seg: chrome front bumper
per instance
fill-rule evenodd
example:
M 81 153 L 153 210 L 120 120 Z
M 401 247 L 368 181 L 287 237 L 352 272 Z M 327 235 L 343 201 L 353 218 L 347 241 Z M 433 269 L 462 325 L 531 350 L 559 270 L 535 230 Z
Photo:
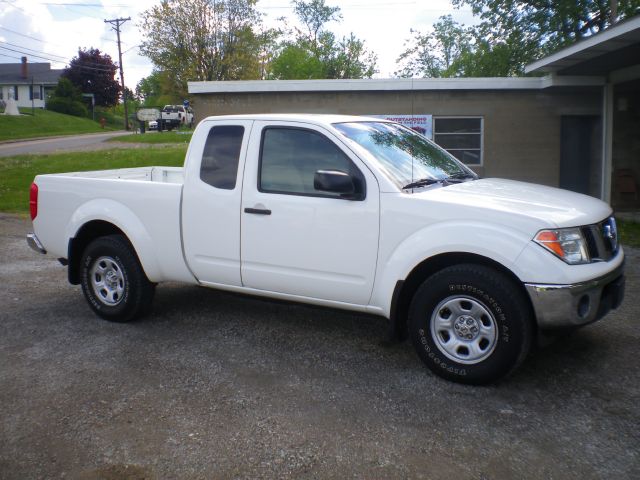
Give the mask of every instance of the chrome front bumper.
M 47 254 L 46 250 L 41 243 L 37 237 L 34 233 L 29 233 L 26 237 L 28 245 L 35 251 L 42 254 Z
M 605 276 L 582 283 L 567 285 L 524 284 L 531 300 L 537 319 L 538 326 L 542 329 L 551 329 L 581 326 L 598 320 L 607 314 L 610 310 L 618 308 L 623 301 L 625 281 L 623 264 Z

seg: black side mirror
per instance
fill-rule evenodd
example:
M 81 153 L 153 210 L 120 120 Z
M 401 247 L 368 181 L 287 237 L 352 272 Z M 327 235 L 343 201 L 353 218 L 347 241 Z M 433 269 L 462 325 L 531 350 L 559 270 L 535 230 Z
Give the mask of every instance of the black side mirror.
M 349 174 L 338 170 L 317 170 L 314 176 L 314 189 L 319 191 L 335 193 L 339 194 L 345 198 L 354 199 L 356 195 L 356 190 L 353 179 Z

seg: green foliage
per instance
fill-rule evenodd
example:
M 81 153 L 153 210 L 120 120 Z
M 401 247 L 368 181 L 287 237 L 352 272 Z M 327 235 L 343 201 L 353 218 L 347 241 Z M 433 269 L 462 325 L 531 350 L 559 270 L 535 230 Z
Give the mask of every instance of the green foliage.
M 8 116 L 0 115 L 0 141 L 52 136 L 77 134 L 103 131 L 98 123 L 86 118 L 81 118 L 41 109 L 35 109 L 34 115 Z M 31 113 L 31 109 L 21 109 L 23 113 Z
M 397 60 L 401 66 L 396 75 L 409 77 L 416 76 L 432 77 L 473 76 L 515 76 L 524 74 L 524 67 L 538 58 L 549 54 L 580 39 L 598 32 L 610 26 L 612 18 L 623 19 L 640 14 L 640 0 L 630 0 L 620 3 L 616 14 L 612 13 L 611 2 L 587 0 L 557 0 L 552 2 L 544 0 L 451 0 L 455 7 L 471 6 L 473 13 L 481 18 L 481 23 L 473 27 L 466 27 L 455 22 L 450 15 L 442 17 L 433 25 L 433 31 L 429 33 L 412 32 L 413 36 L 405 43 L 406 49 Z
M 275 57 L 271 65 L 272 77 L 279 79 L 314 79 L 325 78 L 324 69 L 321 60 L 308 49 L 296 44 L 288 44 L 282 48 L 279 55 Z
M 48 110 L 54 111 L 59 113 L 81 117 L 86 117 L 88 113 L 87 109 L 84 104 L 82 95 L 79 89 L 73 85 L 71 81 L 65 77 L 61 77 L 56 87 L 47 101 L 46 106 Z
M 461 56 L 467 58 L 472 52 L 473 31 L 454 21 L 451 15 L 441 16 L 433 26 L 433 32 L 425 34 L 412 30 L 413 38 L 405 43 L 407 49 L 397 58 L 401 66 L 400 70 L 396 71 L 396 75 L 403 77 L 423 76 L 428 77 L 452 77 L 461 75 L 459 60 Z
M 281 42 L 279 53 L 274 58 L 270 67 L 270 78 L 281 79 L 302 79 L 323 78 L 327 79 L 352 78 L 370 78 L 375 72 L 376 56 L 365 48 L 364 43 L 352 34 L 337 41 L 335 34 L 325 29 L 328 22 L 341 20 L 340 8 L 327 6 L 324 0 L 293 0 L 294 10 L 304 28 L 296 30 L 294 36 Z
M 165 0 L 143 13 L 141 27 L 145 39 L 139 50 L 153 62 L 157 70 L 163 72 L 149 84 L 140 85 L 156 97 L 172 92 L 180 99 L 187 98 L 187 81 L 233 80 L 262 78 L 265 45 L 273 36 L 271 31 L 262 29 L 261 18 L 255 7 L 257 0 Z
M 187 145 L 181 145 L 173 147 L 134 149 L 125 149 L 79 152 L 69 152 L 45 155 L 26 155 L 0 158 L 0 211 L 26 214 L 29 209 L 29 187 L 35 176 L 39 174 L 83 171 L 163 165 L 170 166 L 183 166 Z
M 112 106 L 117 104 L 120 96 L 121 90 L 119 82 L 114 78 L 117 71 L 117 68 L 109 55 L 103 53 L 98 49 L 91 48 L 89 49 L 79 49 L 77 56 L 72 59 L 68 67 L 64 70 L 63 77 L 67 78 L 84 93 L 95 95 L 95 104 L 98 106 Z
M 635 222 L 628 220 L 622 220 L 618 219 L 617 222 L 618 230 L 620 238 L 620 242 L 623 246 L 627 246 L 631 247 L 640 248 L 640 223 Z

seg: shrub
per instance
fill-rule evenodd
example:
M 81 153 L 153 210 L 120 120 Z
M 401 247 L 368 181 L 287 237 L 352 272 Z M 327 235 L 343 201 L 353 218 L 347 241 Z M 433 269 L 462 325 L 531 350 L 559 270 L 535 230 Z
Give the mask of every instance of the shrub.
M 80 102 L 74 101 L 68 98 L 60 97 L 50 97 L 47 103 L 47 109 L 56 112 L 81 117 L 88 117 L 88 111 L 84 104 Z

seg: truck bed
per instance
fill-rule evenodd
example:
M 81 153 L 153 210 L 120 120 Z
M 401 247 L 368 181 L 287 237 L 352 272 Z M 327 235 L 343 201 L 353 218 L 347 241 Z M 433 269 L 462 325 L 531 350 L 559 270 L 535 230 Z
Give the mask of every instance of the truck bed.
M 187 268 L 182 252 L 181 225 L 181 206 L 183 182 L 183 169 L 179 167 L 154 167 L 147 167 L 42 175 L 36 177 L 35 182 L 38 187 L 38 214 L 34 221 L 34 227 L 39 233 L 39 238 L 48 252 L 60 258 L 67 258 L 68 239 L 77 236 L 79 228 L 88 221 L 95 219 L 108 222 L 129 233 L 139 255 L 145 258 L 143 262 L 148 278 L 153 281 L 182 281 L 191 282 L 195 280 Z

